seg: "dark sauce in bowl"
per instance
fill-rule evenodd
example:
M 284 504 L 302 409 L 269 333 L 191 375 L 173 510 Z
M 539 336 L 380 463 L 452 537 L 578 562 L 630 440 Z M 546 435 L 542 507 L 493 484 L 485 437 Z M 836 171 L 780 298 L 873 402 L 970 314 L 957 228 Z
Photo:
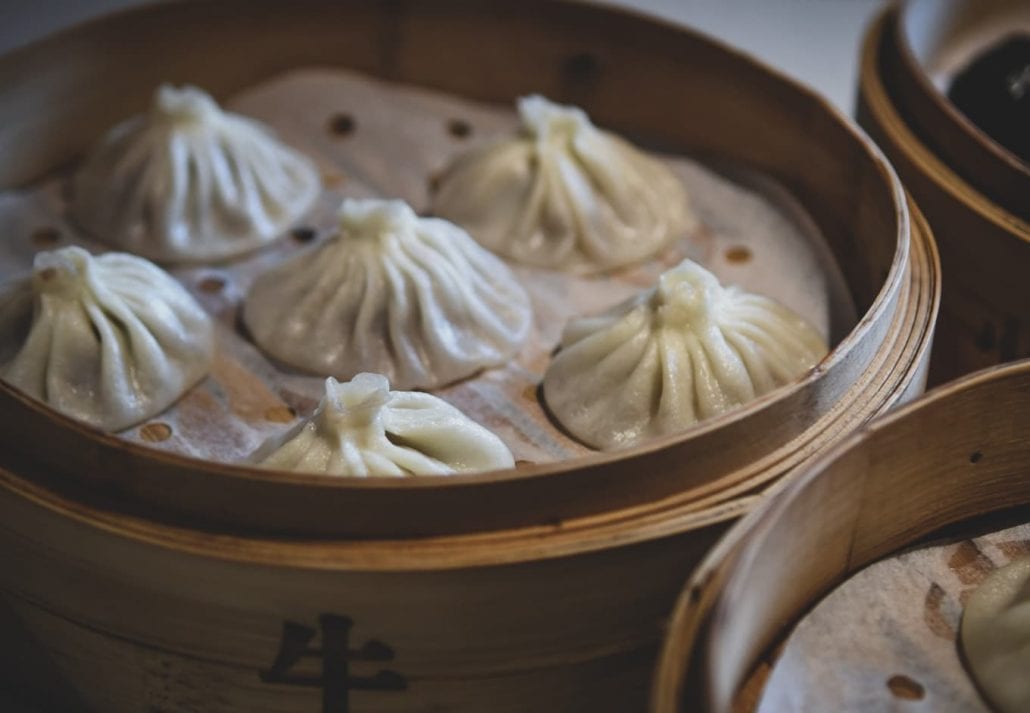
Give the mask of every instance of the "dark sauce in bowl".
M 980 54 L 955 77 L 948 91 L 948 97 L 969 119 L 996 142 L 1030 165 L 1030 33 L 1009 36 Z

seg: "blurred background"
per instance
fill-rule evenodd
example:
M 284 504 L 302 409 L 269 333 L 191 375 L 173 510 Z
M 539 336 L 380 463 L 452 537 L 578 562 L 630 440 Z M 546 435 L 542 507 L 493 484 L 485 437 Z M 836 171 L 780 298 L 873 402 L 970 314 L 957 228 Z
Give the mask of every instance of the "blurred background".
M 863 29 L 875 12 L 887 0 L 604 0 L 605 4 L 627 7 L 689 25 L 743 49 L 816 89 L 847 113 L 852 113 L 857 76 L 858 48 Z M 125 7 L 143 4 L 155 0 L 0 0 L 0 54 L 72 24 Z

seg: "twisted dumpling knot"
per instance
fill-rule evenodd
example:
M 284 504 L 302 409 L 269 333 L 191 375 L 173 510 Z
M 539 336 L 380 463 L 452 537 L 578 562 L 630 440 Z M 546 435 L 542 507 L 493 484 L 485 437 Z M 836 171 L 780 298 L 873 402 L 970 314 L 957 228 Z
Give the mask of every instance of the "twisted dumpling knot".
M 32 287 L 38 292 L 71 299 L 79 298 L 88 283 L 87 275 L 91 262 L 91 255 L 81 247 L 70 246 L 64 250 L 38 253 L 33 260 Z
M 381 374 L 363 373 L 357 375 L 349 382 L 342 384 L 332 377 L 328 377 L 326 384 L 326 398 L 318 419 L 323 426 L 334 430 L 342 428 L 367 429 L 375 426 L 380 419 L 382 409 L 390 400 L 389 381 Z
M 657 313 L 663 325 L 673 327 L 681 327 L 692 324 L 699 325 L 709 322 L 713 314 L 717 312 L 721 294 L 721 287 L 716 276 L 695 263 L 685 262 L 661 275 L 653 299 Z
M 170 122 L 180 124 L 199 124 L 218 120 L 222 113 L 217 104 L 212 97 L 195 86 L 187 85 L 181 87 L 165 84 L 157 89 L 150 111 L 152 118 L 156 121 Z
M 337 215 L 341 236 L 350 239 L 380 240 L 393 234 L 408 233 L 416 229 L 419 217 L 408 204 L 400 200 L 360 199 L 344 199 Z
M 578 134 L 582 132 L 596 131 L 585 112 L 576 107 L 558 105 L 549 101 L 540 95 L 532 95 L 518 99 L 517 107 L 524 131 L 543 142 L 554 140 L 570 141 Z

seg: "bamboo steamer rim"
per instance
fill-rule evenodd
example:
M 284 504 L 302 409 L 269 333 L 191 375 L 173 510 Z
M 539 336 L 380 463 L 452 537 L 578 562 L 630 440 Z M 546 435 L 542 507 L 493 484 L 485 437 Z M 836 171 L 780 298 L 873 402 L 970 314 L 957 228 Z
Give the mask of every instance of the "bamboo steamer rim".
M 864 456 L 882 470 L 893 454 L 876 446 L 888 435 L 911 423 L 922 423 L 920 417 L 928 413 L 949 413 L 981 392 L 1017 392 L 1012 401 L 1020 404 L 1019 395 L 1030 396 L 1030 359 L 986 369 L 936 389 L 920 399 L 872 422 L 821 456 L 795 478 L 779 482 L 764 501 L 730 530 L 696 568 L 676 603 L 653 682 L 651 711 L 669 713 L 685 710 L 707 713 L 731 711 L 734 697 L 757 659 L 736 663 L 737 671 L 726 677 L 713 653 L 713 622 L 725 622 L 732 616 L 728 591 L 739 592 L 763 546 L 784 522 L 808 524 L 793 506 L 812 488 L 830 489 L 853 474 L 848 457 Z M 1002 461 L 989 475 L 982 472 L 933 482 L 936 488 L 948 489 L 948 500 L 938 509 L 881 531 L 858 531 L 861 502 L 853 520 L 837 517 L 831 526 L 847 528 L 849 548 L 842 563 L 829 573 L 816 572 L 816 584 L 805 583 L 806 595 L 779 609 L 781 616 L 763 631 L 736 631 L 757 658 L 825 594 L 859 568 L 913 544 L 940 528 L 985 514 L 1030 504 L 1030 479 L 1024 475 L 1030 460 L 1028 421 L 1023 421 L 1022 434 L 999 442 L 991 460 L 969 457 L 969 465 Z M 912 500 L 911 485 L 895 477 L 899 493 Z M 855 540 L 864 533 L 865 538 L 857 552 Z M 958 452 L 962 443 L 941 450 Z M 748 621 L 753 626 L 761 629 L 763 622 Z
M 880 175 L 894 203 L 894 216 L 898 229 L 893 260 L 885 280 L 862 319 L 804 379 L 770 393 L 741 408 L 695 426 L 688 431 L 614 453 L 602 453 L 572 461 L 490 473 L 449 476 L 445 478 L 362 479 L 279 472 L 233 464 L 217 463 L 154 450 L 124 441 L 67 418 L 26 397 L 4 383 L 0 383 L 0 400 L 44 418 L 54 427 L 100 446 L 107 453 L 127 453 L 151 463 L 195 471 L 225 484 L 234 481 L 279 484 L 352 493 L 371 492 L 393 493 L 419 491 L 441 492 L 484 491 L 499 484 L 540 482 L 575 478 L 584 471 L 660 453 L 673 446 L 719 430 L 755 414 L 818 382 L 830 369 L 846 361 L 851 352 L 873 329 L 876 322 L 884 317 L 909 270 L 910 226 L 911 217 L 899 180 L 879 149 L 854 125 L 824 99 L 775 70 L 769 69 L 748 55 L 684 28 L 675 28 L 676 36 L 724 55 L 729 60 L 746 65 L 749 72 L 761 71 L 763 82 L 775 82 L 779 91 L 786 90 L 810 111 L 823 114 L 849 135 Z M 7 66 L 68 43 L 103 35 L 113 24 L 160 18 L 173 19 L 191 5 L 171 2 L 119 12 L 66 31 L 55 37 L 17 51 L 4 60 Z M 645 14 L 584 6 L 577 3 L 533 0 L 544 18 L 557 11 L 596 21 L 617 22 L 629 31 L 670 32 Z M 255 7 L 271 9 L 274 3 L 224 0 L 211 4 L 224 10 L 236 7 L 253 13 Z M 476 3 L 453 0 L 416 5 L 482 12 Z M 414 12 L 416 3 L 390 4 L 395 12 Z M 737 485 L 758 476 L 743 469 Z M 525 12 L 525 4 L 511 1 L 501 4 Z M 785 448 L 768 455 L 772 460 L 783 460 Z M 311 8 L 326 8 L 331 2 L 308 2 Z M 713 492 L 702 488 L 702 496 Z
M 395 540 L 259 538 L 209 532 L 161 523 L 132 514 L 98 508 L 47 488 L 0 468 L 0 489 L 83 526 L 162 549 L 235 564 L 250 564 L 287 569 L 376 572 L 449 570 L 508 565 L 600 552 L 715 526 L 738 518 L 752 509 L 761 496 L 748 495 L 721 502 L 707 502 L 671 517 L 667 515 L 599 522 L 589 519 L 563 527 L 538 527 L 469 535 L 459 535 Z
M 994 139 L 970 119 L 936 86 L 927 73 L 924 64 L 913 45 L 914 15 L 927 5 L 940 11 L 941 5 L 925 0 L 904 0 L 897 7 L 897 19 L 891 36 L 909 87 L 917 91 L 931 115 L 911 117 L 923 132 L 933 132 L 938 121 L 941 129 L 957 128 L 961 132 L 959 140 L 977 152 L 977 157 L 989 161 L 989 165 L 982 167 L 975 165 L 957 167 L 973 175 L 978 183 L 989 185 L 995 181 L 987 177 L 993 172 L 1003 174 L 996 179 L 998 183 L 1018 183 L 1018 190 L 1004 201 L 1008 209 L 1015 210 L 1009 200 L 1018 201 L 1021 194 L 1024 204 L 1030 200 L 1026 198 L 1026 191 L 1030 190 L 1030 166 Z M 976 7 L 996 12 L 1001 3 L 980 3 Z M 966 0 L 963 5 L 973 8 L 973 2 Z
M 863 41 L 860 68 L 860 91 L 886 128 L 897 137 L 897 144 L 911 162 L 920 168 L 922 173 L 930 178 L 953 200 L 969 207 L 982 219 L 1009 233 L 1016 239 L 1030 243 L 1030 223 L 1004 209 L 971 185 L 929 149 L 899 112 L 883 81 L 880 65 L 881 46 L 897 31 L 899 16 L 898 6 L 887 6 L 873 22 Z

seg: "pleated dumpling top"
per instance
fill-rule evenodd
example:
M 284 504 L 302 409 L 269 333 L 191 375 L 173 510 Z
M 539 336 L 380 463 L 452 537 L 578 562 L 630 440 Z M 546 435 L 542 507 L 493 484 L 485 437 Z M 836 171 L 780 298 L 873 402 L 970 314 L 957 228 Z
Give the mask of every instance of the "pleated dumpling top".
M 267 127 L 252 119 L 223 111 L 209 95 L 196 87 L 163 85 L 156 91 L 150 111 L 116 126 L 95 146 L 73 177 L 71 213 L 77 223 L 94 237 L 129 252 L 162 262 L 199 262 L 233 258 L 273 241 L 309 209 L 321 190 L 320 177 L 312 161 L 279 141 Z
M 819 362 L 828 351 L 825 341 L 804 319 L 771 299 L 731 286 L 722 286 L 713 274 L 688 259 L 662 275 L 657 285 L 597 316 L 572 320 L 563 331 L 560 350 L 545 373 L 543 391 L 547 406 L 565 429 L 588 445 L 609 450 L 684 430 L 700 420 L 715 416 L 797 379 Z
M 391 391 L 389 381 L 380 374 L 361 373 L 345 384 L 330 377 L 326 380 L 325 395 L 313 415 L 283 435 L 269 440 L 255 453 L 253 460 L 269 468 L 344 476 L 392 476 L 433 475 L 488 471 L 513 467 L 514 459 L 509 449 L 498 437 L 441 399 L 426 393 Z
M 212 320 L 189 293 L 167 273 L 144 259 L 123 253 L 110 253 L 95 257 L 75 246 L 36 255 L 32 276 L 9 283 L 0 294 L 0 374 L 4 380 L 69 416 L 113 432 L 136 424 L 163 411 L 208 373 L 215 348 Z
M 490 250 L 518 262 L 577 273 L 592 273 L 642 262 L 685 235 L 696 225 L 683 185 L 667 166 L 616 136 L 595 127 L 581 109 L 554 104 L 541 96 L 529 96 L 518 100 L 522 131 L 461 155 L 441 176 L 433 195 L 434 212 L 466 228 L 474 238 Z
M 461 228 L 441 219 L 421 218 L 402 200 L 345 200 L 339 211 L 339 229 L 332 237 L 259 276 L 245 298 L 243 318 L 257 344 L 274 358 L 308 372 L 347 380 L 364 370 L 384 374 L 397 389 L 433 388 L 459 380 L 485 368 L 502 365 L 517 354 L 527 337 L 533 319 L 528 295 L 505 264 L 476 243 Z

